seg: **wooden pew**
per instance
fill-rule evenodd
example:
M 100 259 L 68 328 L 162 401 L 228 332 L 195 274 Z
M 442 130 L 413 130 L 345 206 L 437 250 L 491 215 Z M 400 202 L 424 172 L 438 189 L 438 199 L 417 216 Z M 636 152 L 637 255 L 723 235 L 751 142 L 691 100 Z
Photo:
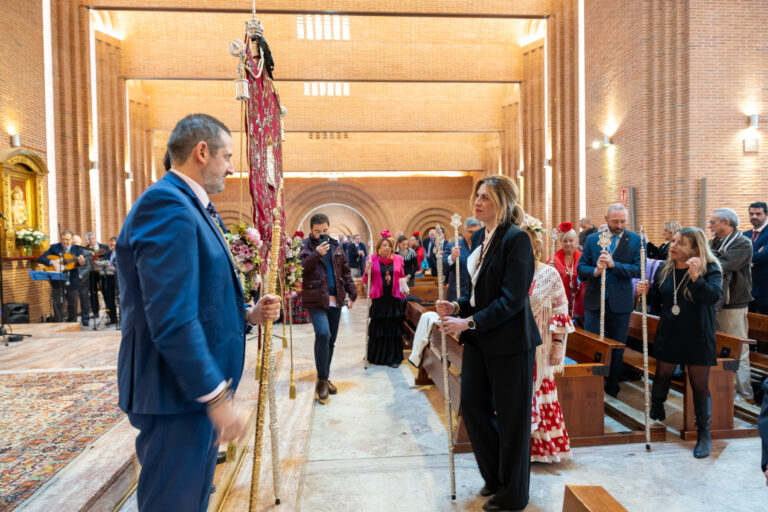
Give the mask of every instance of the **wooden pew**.
M 750 437 L 758 435 L 755 428 L 734 428 L 734 372 L 738 369 L 742 343 L 749 342 L 718 331 L 716 335 L 716 346 L 717 354 L 726 357 L 718 357 L 716 366 L 711 368 L 709 378 L 709 388 L 712 401 L 711 430 L 712 438 L 729 438 Z M 672 380 L 672 388 L 682 392 L 684 396 L 684 423 L 680 433 L 681 437 L 686 440 L 696 439 L 697 431 L 693 406 L 693 400 L 686 372 L 683 384 Z M 634 370 L 643 371 L 642 352 L 627 348 L 624 355 L 624 365 Z M 634 312 L 630 320 L 628 337 L 642 340 L 642 314 Z M 660 318 L 648 314 L 647 318 L 649 353 Z M 656 360 L 649 355 L 649 377 L 654 378 L 656 367 Z
M 454 436 L 453 443 L 455 452 L 460 453 L 472 452 L 472 448 L 463 422 L 460 398 L 460 383 L 463 348 L 452 335 L 446 335 L 446 341 L 449 370 L 448 378 L 451 396 L 452 407 L 456 414 L 457 421 L 454 425 Z M 442 360 L 441 358 L 442 342 L 440 330 L 434 325 L 430 333 L 428 346 L 423 350 L 422 361 L 415 380 L 415 385 L 423 385 L 434 384 L 441 394 L 445 396 Z M 406 322 L 413 322 L 414 328 L 418 325 L 418 320 L 423 312 L 435 309 L 428 308 L 413 302 L 408 302 L 406 309 Z
M 563 512 L 628 512 L 610 493 L 600 486 L 575 485 L 567 484 L 564 491 Z
M 748 313 L 748 323 L 749 327 L 748 336 L 757 341 L 757 352 L 768 355 L 768 315 L 764 315 L 755 313 Z
M 409 294 L 419 298 L 425 303 L 433 303 L 438 300 L 439 290 L 437 286 L 416 286 L 411 288 L 410 289 Z
M 558 396 L 572 447 L 645 442 L 644 424 L 605 403 L 604 396 L 604 377 L 608 375 L 611 360 L 616 350 L 624 348 L 623 344 L 577 328 L 575 332 L 568 335 L 566 350 L 566 356 L 580 364 L 564 366 L 564 375 L 556 375 Z M 606 412 L 626 427 L 628 431 L 616 432 L 605 432 L 604 416 Z M 666 440 L 666 430 L 663 425 L 651 424 L 651 438 L 654 442 Z M 588 375 L 590 364 L 594 367 Z
M 438 281 L 437 276 L 425 276 L 421 277 L 414 277 L 415 286 L 428 286 L 432 285 L 436 286 Z

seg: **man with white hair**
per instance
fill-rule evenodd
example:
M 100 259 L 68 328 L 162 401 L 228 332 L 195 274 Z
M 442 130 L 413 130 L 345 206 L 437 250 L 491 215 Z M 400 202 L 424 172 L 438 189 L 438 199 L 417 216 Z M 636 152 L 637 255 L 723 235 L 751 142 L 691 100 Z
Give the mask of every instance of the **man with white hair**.
M 723 275 L 723 293 L 716 307 L 718 330 L 744 339 L 748 338 L 748 307 L 753 298 L 751 294 L 752 282 L 751 272 L 752 244 L 750 240 L 742 235 L 738 230 L 739 218 L 735 211 L 729 208 L 718 208 L 712 214 L 708 224 L 714 237 L 709 244 L 720 261 Z M 753 401 L 753 393 L 751 382 L 748 345 L 742 344 L 741 360 L 736 375 L 736 391 L 744 400 Z
M 634 297 L 632 279 L 640 277 L 640 257 L 641 241 L 640 236 L 626 229 L 628 214 L 626 207 L 621 203 L 610 205 L 605 217 L 608 231 L 611 236 L 611 244 L 604 251 L 598 244 L 600 233 L 593 233 L 585 239 L 584 249 L 577 266 L 578 278 L 587 283 L 584 297 L 585 321 L 586 331 L 599 334 L 601 300 L 601 273 L 606 272 L 605 321 L 605 336 L 616 341 L 625 343 L 630 319 L 634 306 Z M 606 380 L 605 391 L 616 398 L 620 390 L 619 383 L 623 374 L 623 349 L 613 351 L 609 376 Z

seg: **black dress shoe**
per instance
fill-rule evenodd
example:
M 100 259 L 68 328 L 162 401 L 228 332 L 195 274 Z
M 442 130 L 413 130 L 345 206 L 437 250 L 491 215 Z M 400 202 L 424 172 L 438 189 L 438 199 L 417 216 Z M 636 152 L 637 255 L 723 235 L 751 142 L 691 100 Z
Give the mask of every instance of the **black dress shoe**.
M 218 452 L 217 455 L 216 465 L 226 462 L 227 458 L 227 453 L 228 452 L 224 451 L 222 452 Z
M 492 500 L 494 499 L 490 499 L 483 505 L 482 509 L 487 512 L 514 512 L 513 509 L 505 508 L 499 505 Z
M 494 488 L 490 488 L 486 485 L 480 490 L 479 495 L 482 497 L 487 497 L 491 496 L 496 493 L 496 489 Z
M 208 494 L 212 494 L 216 492 L 216 488 L 214 484 L 211 484 L 210 493 Z

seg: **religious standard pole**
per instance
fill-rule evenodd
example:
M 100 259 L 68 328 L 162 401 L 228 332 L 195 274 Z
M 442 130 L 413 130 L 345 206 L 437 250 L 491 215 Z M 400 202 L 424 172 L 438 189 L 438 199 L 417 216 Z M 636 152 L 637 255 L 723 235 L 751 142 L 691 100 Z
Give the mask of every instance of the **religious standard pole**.
M 607 266 L 601 273 L 601 296 L 600 307 L 600 330 L 599 334 L 601 340 L 605 335 L 605 307 L 606 285 Z M 611 243 L 611 236 L 607 230 L 599 234 L 598 245 L 603 249 L 601 250 L 606 252 Z
M 555 227 L 553 227 L 550 232 L 551 240 L 551 248 L 550 261 L 550 265 L 554 268 L 556 267 L 554 257 L 556 250 L 556 244 L 558 233 L 558 229 Z
M 451 218 L 451 224 L 454 229 L 455 239 L 454 247 L 459 247 L 459 238 L 458 229 L 461 225 L 461 216 L 456 212 Z M 460 280 L 461 276 L 460 269 L 460 251 L 459 255 L 454 263 L 455 267 L 456 277 L 456 296 L 457 300 L 461 297 L 461 293 Z
M 450 477 L 451 499 L 455 501 L 456 497 L 455 469 L 454 462 L 453 435 L 453 423 L 449 379 L 448 375 L 449 369 L 448 365 L 447 342 L 445 333 L 441 328 L 441 341 L 442 341 L 441 354 L 443 376 L 446 422 L 448 429 L 448 445 Z M 444 300 L 444 284 L 443 261 L 442 257 L 436 258 L 436 262 L 438 274 L 438 297 L 440 301 Z M 438 223 L 436 226 L 436 247 L 442 247 L 444 240 L 444 232 Z
M 648 351 L 647 309 L 647 296 L 644 292 L 641 296 L 642 316 L 643 365 L 644 382 L 645 422 L 645 428 L 646 450 L 651 451 L 650 423 L 649 386 Z M 645 282 L 646 278 L 646 260 L 645 233 L 642 225 L 640 229 L 641 239 L 640 257 L 641 263 L 640 267 L 641 275 L 641 282 Z
M 272 331 L 273 321 L 267 320 L 264 326 L 264 337 L 262 349 L 262 360 L 256 419 L 256 424 L 253 457 L 253 465 L 250 494 L 249 511 L 255 512 L 258 505 L 259 476 L 261 467 L 265 411 L 267 403 L 267 393 L 270 387 L 270 381 L 273 376 L 270 366 L 274 361 L 272 353 Z M 274 294 L 277 280 L 277 270 L 281 245 L 281 229 L 279 208 L 273 209 L 274 219 L 272 230 L 272 244 L 270 248 L 269 267 L 269 273 L 267 281 L 267 294 Z M 276 204 L 279 205 L 282 194 L 282 184 L 279 190 Z M 272 431 L 272 422 L 276 423 L 276 417 L 271 418 L 270 427 Z M 274 463 L 277 454 L 273 452 L 273 471 Z M 276 497 L 276 504 L 279 504 L 279 498 Z M 270 410 L 270 416 L 274 415 Z

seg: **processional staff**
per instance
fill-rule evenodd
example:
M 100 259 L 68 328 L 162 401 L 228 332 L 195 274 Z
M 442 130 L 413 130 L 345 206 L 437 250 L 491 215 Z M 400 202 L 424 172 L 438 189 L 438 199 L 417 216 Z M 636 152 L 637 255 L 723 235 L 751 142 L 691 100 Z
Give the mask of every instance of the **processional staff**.
M 260 471 L 261 467 L 265 412 L 267 399 L 267 393 L 270 388 L 270 383 L 274 378 L 274 356 L 272 352 L 272 333 L 273 321 L 267 319 L 264 326 L 264 337 L 262 349 L 262 360 L 259 391 L 258 397 L 253 458 L 253 468 L 250 493 L 249 512 L 255 512 L 257 508 Z M 279 208 L 275 208 L 273 212 L 274 216 L 269 262 L 269 272 L 266 293 L 271 294 L 275 293 L 281 244 L 281 229 Z M 270 428 L 273 438 L 272 446 L 273 472 L 273 479 L 275 483 L 275 491 L 279 483 L 279 463 L 278 454 L 275 450 L 277 433 L 276 407 L 270 407 Z M 278 192 L 276 205 L 280 205 L 282 194 L 282 184 Z M 270 401 L 275 404 L 273 387 L 270 393 Z M 275 502 L 279 505 L 280 501 L 276 492 Z
M 454 463 L 453 436 L 453 423 L 449 381 L 448 372 L 449 372 L 446 333 L 441 329 L 441 339 L 442 343 L 441 352 L 441 358 L 442 362 L 445 405 L 446 423 L 448 427 L 448 444 L 451 494 L 451 499 L 455 501 L 456 497 L 455 468 Z M 438 275 L 438 297 L 440 301 L 444 300 L 444 284 L 443 261 L 442 256 L 436 259 L 436 263 Z M 444 232 L 438 223 L 436 226 L 436 247 L 442 247 L 444 240 Z M 456 266 L 460 262 L 456 260 Z
M 454 229 L 455 238 L 454 248 L 459 247 L 459 238 L 458 229 L 461 225 L 461 217 L 458 213 L 454 213 L 451 218 L 451 224 Z M 461 278 L 460 267 L 460 251 L 459 255 L 454 263 L 455 267 L 456 275 L 456 296 L 457 300 L 461 297 L 460 276 Z
M 647 296 L 644 292 L 641 296 L 642 316 L 643 365 L 644 384 L 645 420 L 645 428 L 646 450 L 651 451 L 650 423 L 649 384 L 648 353 L 647 305 Z M 646 261 L 645 232 L 641 225 L 640 232 L 641 237 L 640 262 L 641 282 L 645 282 L 646 278 Z
M 603 268 L 601 275 L 601 284 L 600 307 L 600 330 L 599 335 L 600 339 L 603 339 L 605 335 L 605 307 L 606 285 L 606 278 L 607 268 Z M 611 243 L 611 235 L 607 230 L 599 234 L 598 245 L 603 249 L 601 250 L 606 252 Z
M 553 268 L 556 267 L 555 261 L 556 243 L 558 235 L 558 228 L 553 227 L 550 232 L 551 240 L 551 245 L 550 264 Z

